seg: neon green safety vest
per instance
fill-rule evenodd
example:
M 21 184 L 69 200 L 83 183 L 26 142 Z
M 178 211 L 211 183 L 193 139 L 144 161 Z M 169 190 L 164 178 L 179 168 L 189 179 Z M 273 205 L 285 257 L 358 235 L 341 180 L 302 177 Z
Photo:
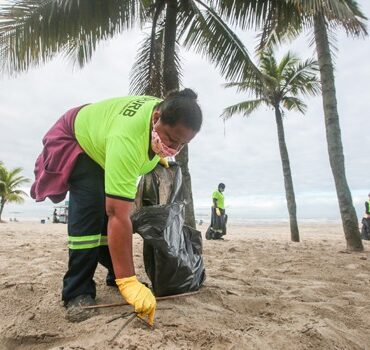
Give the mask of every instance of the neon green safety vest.
M 105 170 L 105 193 L 109 195 L 131 200 L 135 199 L 137 180 L 140 176 L 149 172 L 157 165 L 160 158 L 156 155 L 151 159 L 149 159 L 151 120 L 153 110 L 160 100 L 154 97 L 146 96 L 133 96 L 129 97 L 115 98 L 85 106 L 78 112 L 75 123 L 75 133 L 78 143 L 87 154 Z
M 212 196 L 212 199 L 216 199 L 217 200 L 217 204 L 218 208 L 223 209 L 224 209 L 224 197 L 223 193 L 219 192 L 221 191 L 216 190 L 216 192 L 215 190 Z

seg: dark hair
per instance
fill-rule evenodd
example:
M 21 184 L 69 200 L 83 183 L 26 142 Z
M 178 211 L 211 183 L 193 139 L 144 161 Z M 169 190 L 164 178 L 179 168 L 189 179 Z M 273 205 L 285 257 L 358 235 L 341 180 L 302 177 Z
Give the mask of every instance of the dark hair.
M 225 184 L 224 183 L 220 183 L 218 186 L 218 188 L 222 188 L 225 189 Z
M 177 91 L 173 91 L 168 94 L 163 101 L 159 103 L 157 107 L 161 113 L 161 121 L 165 124 L 173 126 L 179 123 L 181 123 L 188 128 L 198 132 L 200 130 L 202 123 L 202 112 L 197 102 L 197 94 L 192 90 L 188 88 L 183 89 L 185 90 Z

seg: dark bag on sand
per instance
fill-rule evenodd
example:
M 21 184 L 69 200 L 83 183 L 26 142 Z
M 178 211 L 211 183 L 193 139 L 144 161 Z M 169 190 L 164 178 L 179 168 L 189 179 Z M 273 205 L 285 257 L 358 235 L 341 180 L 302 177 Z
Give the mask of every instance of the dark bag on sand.
M 362 218 L 361 238 L 364 240 L 370 240 L 370 219 Z
M 141 235 L 144 240 L 143 250 L 145 270 L 152 284 L 153 291 L 156 296 L 163 296 L 184 293 L 199 290 L 205 279 L 205 270 L 202 255 L 202 238 L 200 232 L 190 227 L 184 225 L 185 205 L 182 199 L 181 178 L 181 172 L 178 164 L 172 164 L 169 170 L 159 166 L 151 173 L 143 177 L 139 188 L 141 203 L 135 203 L 140 209 L 132 215 L 133 230 Z M 163 205 L 156 205 L 162 201 L 167 203 Z M 171 186 L 170 191 L 164 181 Z M 172 182 L 168 182 L 168 177 L 172 178 Z
M 213 239 L 218 239 L 222 238 L 222 236 L 226 235 L 226 228 L 227 220 L 228 216 L 225 214 L 225 210 L 220 210 L 222 215 L 218 216 L 217 215 L 214 207 L 212 207 L 211 210 L 211 223 L 207 230 L 205 234 L 205 238 L 208 240 Z

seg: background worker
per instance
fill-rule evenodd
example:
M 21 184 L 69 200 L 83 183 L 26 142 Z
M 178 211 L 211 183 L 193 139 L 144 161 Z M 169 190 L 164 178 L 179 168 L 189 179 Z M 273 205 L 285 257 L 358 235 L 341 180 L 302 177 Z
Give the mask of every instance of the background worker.
M 361 237 L 362 239 L 366 240 L 370 240 L 370 192 L 368 195 L 368 199 L 369 200 L 365 201 L 365 213 L 363 218 L 362 218 Z
M 53 221 L 51 222 L 55 223 L 58 223 L 59 219 L 58 221 L 57 209 L 54 209 L 53 216 Z
M 96 288 L 93 278 L 98 262 L 108 269 L 107 284 L 112 285 L 115 281 L 123 298 L 135 308 L 135 312 L 142 316 L 148 315 L 150 324 L 153 324 L 156 305 L 156 301 L 151 291 L 136 278 L 133 261 L 132 244 L 132 227 L 130 217 L 132 206 L 136 193 L 136 186 L 138 177 L 151 171 L 162 157 L 175 156 L 199 131 L 202 123 L 202 112 L 196 100 L 197 95 L 190 88 L 169 94 L 164 100 L 149 96 L 133 96 L 116 98 L 72 109 L 62 116 L 43 138 L 44 148 L 36 162 L 35 171 L 35 181 L 31 189 L 31 196 L 39 202 L 48 197 L 55 202 L 63 200 L 68 190 L 70 191 L 68 228 L 69 254 L 68 270 L 64 276 L 62 298 L 67 308 L 67 317 L 72 321 L 80 321 L 91 315 L 80 307 L 95 304 Z
M 212 209 L 211 226 L 213 233 L 213 239 L 217 239 L 221 238 L 221 236 L 226 234 L 226 227 L 227 217 L 225 214 L 224 195 L 225 185 L 224 183 L 220 183 L 217 190 L 213 192 L 212 197 L 213 204 Z
M 365 201 L 365 216 L 368 220 L 370 217 L 370 192 L 368 195 L 368 199 L 369 200 Z

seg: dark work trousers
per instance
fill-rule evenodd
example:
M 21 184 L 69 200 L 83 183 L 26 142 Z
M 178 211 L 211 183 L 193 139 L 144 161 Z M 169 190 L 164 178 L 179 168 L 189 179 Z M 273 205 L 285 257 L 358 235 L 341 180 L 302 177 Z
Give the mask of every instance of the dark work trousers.
M 69 179 L 70 190 L 69 201 L 68 231 L 69 251 L 69 255 L 68 270 L 64 276 L 63 283 L 62 299 L 66 302 L 75 297 L 81 295 L 91 295 L 94 299 L 96 295 L 96 289 L 93 277 L 98 263 L 100 263 L 108 269 L 107 282 L 108 285 L 114 285 L 114 275 L 113 268 L 107 244 L 107 223 L 108 221 L 105 210 L 104 171 L 100 166 L 84 153 L 79 156 Z

